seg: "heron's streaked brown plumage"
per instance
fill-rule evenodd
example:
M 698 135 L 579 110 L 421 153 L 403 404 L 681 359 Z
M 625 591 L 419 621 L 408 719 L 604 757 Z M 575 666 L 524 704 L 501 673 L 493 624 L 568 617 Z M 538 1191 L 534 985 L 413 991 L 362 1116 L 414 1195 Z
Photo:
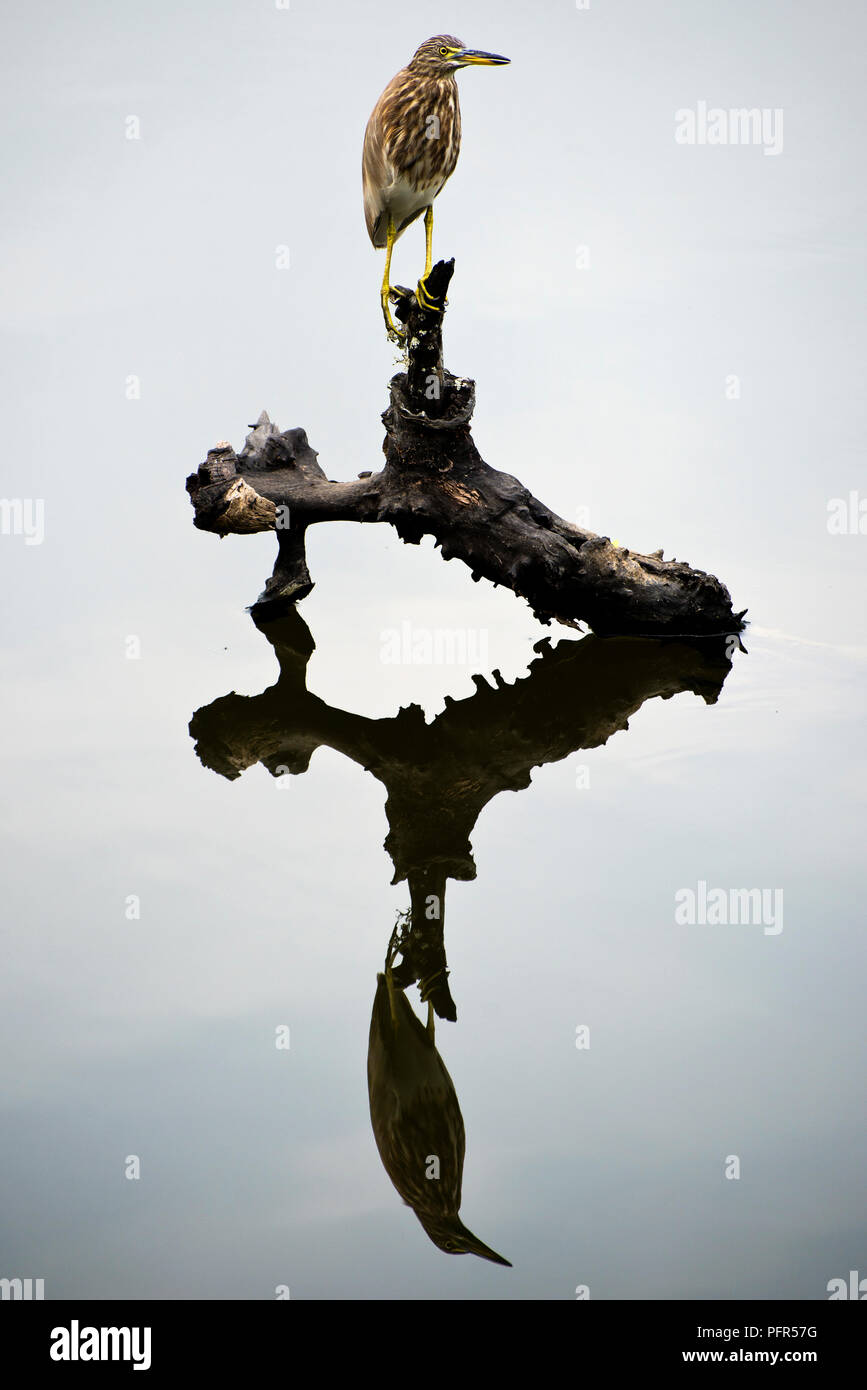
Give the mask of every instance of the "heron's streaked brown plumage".
M 440 47 L 463 48 L 461 41 L 445 34 L 428 40 L 417 51 L 410 63 L 393 77 L 381 95 L 369 119 L 365 134 L 362 166 L 365 216 L 368 233 L 375 247 L 386 247 L 388 211 L 393 200 L 401 206 L 409 190 L 418 197 L 409 199 L 410 209 L 395 221 L 395 239 L 422 214 L 455 170 L 460 149 L 461 129 L 460 107 L 455 71 L 438 56 Z

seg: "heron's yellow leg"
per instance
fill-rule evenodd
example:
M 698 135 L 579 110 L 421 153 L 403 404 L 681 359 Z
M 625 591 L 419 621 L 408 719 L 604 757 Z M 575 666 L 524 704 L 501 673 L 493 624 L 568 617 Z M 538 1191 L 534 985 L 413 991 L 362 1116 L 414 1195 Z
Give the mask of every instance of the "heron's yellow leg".
M 389 1000 L 389 1006 L 393 1028 L 397 1029 L 398 1024 L 397 1011 L 395 999 L 395 988 L 392 975 L 392 969 L 390 963 L 386 968 L 385 976 Z
M 432 260 L 433 208 L 430 204 L 426 210 L 424 219 L 426 238 L 426 251 L 425 270 L 423 276 L 419 281 L 416 293 L 417 300 L 421 307 L 430 311 L 441 312 L 440 306 L 433 301 L 427 291 L 425 282 L 431 270 Z
M 435 1020 L 433 1004 L 431 1000 L 428 1000 L 428 1007 L 427 1030 L 432 1041 L 435 1039 Z
M 392 932 L 387 950 L 384 970 L 389 1000 L 390 1012 L 393 1026 L 397 1030 L 397 1012 L 395 1000 L 395 988 L 393 980 L 393 962 L 400 949 L 400 922 L 398 919 Z
M 433 221 L 433 208 L 430 204 L 426 209 L 425 216 L 426 251 L 425 270 L 422 279 L 425 279 L 430 272 L 432 265 L 432 243 Z
M 403 341 L 404 335 L 394 322 L 389 308 L 390 280 L 390 269 L 394 243 L 396 239 L 394 225 L 390 216 L 389 219 L 387 237 L 385 266 L 381 290 L 381 303 L 388 336 L 399 342 Z

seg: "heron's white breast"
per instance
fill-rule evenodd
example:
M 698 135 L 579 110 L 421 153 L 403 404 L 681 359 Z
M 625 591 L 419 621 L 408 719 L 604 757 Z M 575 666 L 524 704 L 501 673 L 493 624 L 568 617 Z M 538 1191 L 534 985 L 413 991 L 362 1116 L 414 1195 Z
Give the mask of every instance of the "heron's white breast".
M 421 210 L 432 204 L 441 186 L 441 179 L 431 186 L 418 189 L 411 184 L 399 173 L 394 182 L 387 191 L 386 199 L 395 227 L 399 228 L 406 219 Z

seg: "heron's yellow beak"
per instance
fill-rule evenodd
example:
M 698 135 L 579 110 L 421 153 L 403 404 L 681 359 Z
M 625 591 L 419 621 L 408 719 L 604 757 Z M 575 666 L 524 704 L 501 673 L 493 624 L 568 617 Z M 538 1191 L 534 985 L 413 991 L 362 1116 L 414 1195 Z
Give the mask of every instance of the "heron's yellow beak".
M 507 65 L 511 60 L 503 56 L 478 50 L 468 49 L 462 49 L 454 53 L 454 58 L 463 65 Z

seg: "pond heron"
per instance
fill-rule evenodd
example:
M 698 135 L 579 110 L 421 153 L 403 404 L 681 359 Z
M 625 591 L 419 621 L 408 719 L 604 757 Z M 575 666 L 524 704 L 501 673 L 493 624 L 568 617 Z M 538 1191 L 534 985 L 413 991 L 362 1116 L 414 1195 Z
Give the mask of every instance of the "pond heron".
M 367 229 L 374 247 L 387 249 L 381 293 L 381 305 L 389 337 L 400 343 L 404 337 L 392 319 L 389 307 L 391 258 L 395 241 L 410 224 L 424 213 L 426 238 L 425 270 L 417 288 L 417 298 L 423 308 L 438 309 L 425 291 L 425 281 L 432 264 L 433 202 L 456 167 L 460 147 L 461 125 L 456 70 L 471 65 L 505 65 L 511 60 L 499 55 L 468 48 L 454 36 L 440 34 L 422 43 L 408 64 L 388 84 L 374 107 L 365 131 L 362 164 L 364 206 Z

